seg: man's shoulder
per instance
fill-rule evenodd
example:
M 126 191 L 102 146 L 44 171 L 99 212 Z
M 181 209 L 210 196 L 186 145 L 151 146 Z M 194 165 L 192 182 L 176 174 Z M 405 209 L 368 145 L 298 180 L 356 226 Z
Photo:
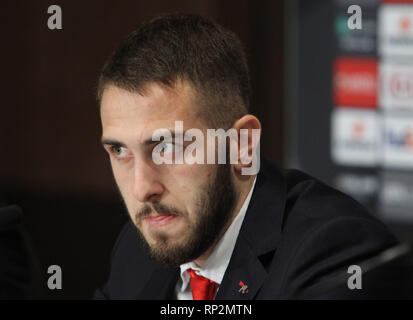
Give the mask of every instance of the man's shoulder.
M 395 242 L 395 238 L 391 234 L 386 225 L 375 216 L 364 206 L 348 195 L 330 186 L 316 178 L 306 173 L 296 169 L 285 169 L 280 171 L 284 180 L 285 190 L 285 205 L 283 214 L 282 231 L 284 237 L 298 244 L 300 239 L 305 242 L 311 238 L 315 238 L 317 234 L 329 235 L 329 238 L 324 240 L 332 242 L 353 241 L 357 239 L 360 241 L 367 241 L 367 239 L 375 239 L 378 243 L 383 241 L 383 246 L 390 242 Z
M 256 218 L 260 215 L 265 215 L 266 219 L 261 220 L 261 225 L 254 225 L 254 228 L 258 228 L 263 224 L 269 224 L 273 219 L 278 221 L 276 225 L 281 238 L 290 237 L 296 242 L 307 234 L 326 228 L 332 229 L 332 226 L 343 226 L 348 223 L 359 225 L 389 234 L 386 226 L 360 203 L 348 195 L 330 186 L 318 179 L 302 171 L 295 169 L 281 169 L 265 160 L 257 180 L 258 188 L 254 191 L 252 202 L 259 200 L 259 211 L 253 206 L 251 214 Z
M 112 260 L 114 263 L 113 267 L 120 268 L 124 268 L 130 266 L 134 270 L 124 270 L 133 272 L 136 271 L 136 266 L 140 267 L 139 271 L 144 272 L 148 270 L 152 270 L 153 268 L 158 267 L 158 264 L 150 258 L 149 254 L 144 242 L 139 234 L 139 232 L 133 222 L 130 219 L 124 226 L 120 233 L 112 251 Z
M 284 181 L 286 196 L 286 204 L 285 206 L 287 215 L 289 211 L 299 211 L 305 218 L 320 219 L 333 219 L 339 217 L 348 217 L 363 218 L 377 220 L 368 212 L 366 208 L 353 198 L 316 178 L 302 171 L 295 169 L 284 169 L 280 170 Z
M 337 190 L 317 179 L 299 170 L 291 169 L 279 170 L 278 181 L 272 182 L 283 185 L 284 195 L 283 209 L 272 208 L 274 218 L 282 212 L 280 234 L 274 259 L 268 270 L 270 275 L 268 282 L 269 287 L 277 288 L 281 297 L 287 297 L 310 285 L 351 265 L 373 256 L 397 243 L 397 239 L 392 235 L 384 224 L 371 214 L 365 207 L 349 196 Z
M 133 299 L 137 294 L 146 284 L 147 277 L 156 267 L 155 263 L 150 259 L 136 228 L 130 219 L 122 229 L 112 250 L 111 259 L 111 265 L 110 274 L 108 280 L 103 288 L 95 291 L 95 299 Z

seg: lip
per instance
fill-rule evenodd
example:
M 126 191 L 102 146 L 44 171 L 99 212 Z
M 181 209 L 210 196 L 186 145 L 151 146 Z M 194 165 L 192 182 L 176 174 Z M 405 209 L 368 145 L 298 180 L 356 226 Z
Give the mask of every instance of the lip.
M 144 218 L 144 219 L 150 226 L 157 227 L 165 226 L 165 225 L 169 224 L 177 218 L 178 218 L 178 215 L 165 213 L 166 214 L 161 214 L 151 215 Z

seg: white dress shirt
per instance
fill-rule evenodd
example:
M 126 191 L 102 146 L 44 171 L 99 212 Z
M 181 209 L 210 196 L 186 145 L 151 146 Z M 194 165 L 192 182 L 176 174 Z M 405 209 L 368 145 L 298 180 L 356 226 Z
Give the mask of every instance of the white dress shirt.
M 194 262 L 190 262 L 180 265 L 180 274 L 181 278 L 176 287 L 177 300 L 193 300 L 192 293 L 190 287 L 190 277 L 187 271 L 189 269 L 193 269 L 195 273 L 211 280 L 218 284 L 217 289 L 218 290 L 223 278 L 235 246 L 238 235 L 250 201 L 255 185 L 256 179 L 255 179 L 252 187 L 240 210 L 234 219 L 231 224 L 217 244 L 214 250 L 205 262 L 202 268 L 198 267 Z

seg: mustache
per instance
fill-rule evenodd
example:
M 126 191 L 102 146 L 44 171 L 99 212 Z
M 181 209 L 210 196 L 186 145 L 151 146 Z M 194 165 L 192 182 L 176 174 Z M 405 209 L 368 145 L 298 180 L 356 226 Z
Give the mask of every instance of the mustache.
M 164 204 L 158 203 L 153 203 L 149 204 L 145 204 L 143 208 L 138 211 L 135 215 L 135 220 L 136 222 L 140 220 L 154 212 L 159 213 L 167 213 L 174 214 L 180 216 L 184 216 L 183 212 L 182 212 L 178 209 L 172 206 L 162 205 Z

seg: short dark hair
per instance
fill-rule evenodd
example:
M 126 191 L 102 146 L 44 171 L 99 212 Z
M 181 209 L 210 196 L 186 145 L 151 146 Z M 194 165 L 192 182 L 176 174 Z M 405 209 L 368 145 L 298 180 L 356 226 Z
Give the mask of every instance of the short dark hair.
M 212 21 L 201 16 L 190 14 L 169 14 L 154 19 L 142 25 L 125 39 L 114 52 L 105 64 L 99 79 L 97 96 L 99 103 L 107 85 L 113 85 L 129 91 L 142 93 L 143 86 L 148 83 L 153 82 L 173 88 L 177 80 L 187 81 L 194 87 L 202 109 L 199 113 L 209 125 L 229 128 L 239 118 L 248 113 L 250 94 L 250 82 L 247 61 L 243 46 L 235 34 Z

